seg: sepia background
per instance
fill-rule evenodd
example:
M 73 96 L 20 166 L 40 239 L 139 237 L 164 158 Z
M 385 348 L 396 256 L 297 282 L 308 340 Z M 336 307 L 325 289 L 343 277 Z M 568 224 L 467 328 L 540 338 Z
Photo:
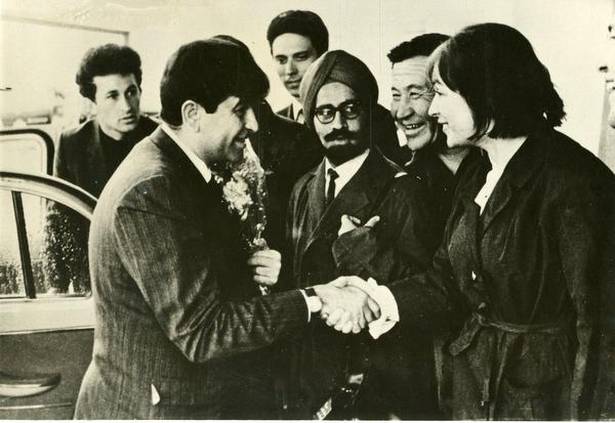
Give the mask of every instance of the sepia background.
M 173 1 L 151 0 L 80 1 L 66 0 L 3 0 L 0 36 L 2 53 L 1 86 L 11 88 L 10 92 L 3 92 L 0 102 L 1 113 L 44 110 L 54 105 L 61 108 L 61 126 L 70 125 L 84 105 L 77 92 L 74 76 L 79 61 L 87 48 L 105 42 L 127 43 L 140 53 L 144 68 L 142 109 L 154 113 L 159 110 L 158 85 L 166 59 L 182 43 L 223 33 L 235 36 L 248 44 L 257 61 L 269 76 L 271 84 L 270 102 L 275 109 L 288 104 L 289 98 L 274 72 L 265 33 L 269 23 L 274 16 L 287 9 L 309 9 L 321 15 L 330 32 L 330 49 L 346 49 L 365 61 L 377 77 L 381 92 L 379 102 L 388 107 L 390 99 L 390 65 L 385 54 L 395 45 L 423 32 L 441 32 L 451 34 L 469 24 L 489 21 L 510 24 L 526 35 L 547 67 L 565 103 L 568 116 L 562 130 L 595 153 L 599 151 L 604 104 L 604 79 L 598 69 L 615 50 L 609 51 L 607 27 L 613 16 L 614 0 L 437 0 L 262 0 L 257 2 L 244 0 L 177 0 Z

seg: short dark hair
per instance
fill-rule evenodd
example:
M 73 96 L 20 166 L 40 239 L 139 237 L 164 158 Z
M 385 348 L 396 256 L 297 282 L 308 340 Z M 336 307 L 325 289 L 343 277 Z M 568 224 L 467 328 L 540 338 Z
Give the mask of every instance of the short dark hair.
M 438 33 L 426 33 L 413 38 L 409 41 L 405 41 L 393 48 L 387 55 L 392 65 L 417 56 L 430 56 L 436 48 L 449 39 L 450 36 Z
M 436 65 L 443 81 L 449 88 L 463 96 L 472 112 L 476 128 L 473 140 L 485 135 L 492 137 L 516 137 L 529 134 L 540 123 L 553 127 L 561 125 L 564 116 L 563 101 L 555 89 L 547 69 L 537 57 L 529 41 L 517 30 L 507 25 L 492 23 L 486 23 L 466 27 L 437 49 L 431 58 L 428 70 L 430 76 Z M 493 128 L 488 130 L 492 120 Z
M 113 74 L 127 75 L 134 74 L 137 84 L 140 89 L 142 78 L 141 61 L 137 52 L 128 46 L 120 46 L 116 44 L 111 43 L 89 49 L 84 56 L 80 64 L 75 80 L 79 87 L 79 91 L 81 95 L 95 102 L 96 87 L 92 80 L 96 76 L 103 76 Z
M 293 33 L 307 37 L 311 42 L 316 52 L 319 56 L 328 50 L 329 44 L 329 33 L 322 19 L 314 12 L 302 10 L 290 10 L 277 15 L 271 22 L 267 31 L 267 38 L 271 50 L 274 40 L 279 36 L 286 33 Z
M 192 100 L 201 105 L 209 113 L 213 113 L 221 102 L 231 95 L 236 96 L 249 103 L 256 103 L 262 101 L 269 91 L 269 83 L 265 74 L 256 63 L 246 46 L 229 36 L 222 35 L 205 40 L 196 41 L 183 45 L 171 56 L 166 65 L 160 85 L 161 117 L 168 124 L 179 127 L 182 123 L 181 107 L 185 101 Z

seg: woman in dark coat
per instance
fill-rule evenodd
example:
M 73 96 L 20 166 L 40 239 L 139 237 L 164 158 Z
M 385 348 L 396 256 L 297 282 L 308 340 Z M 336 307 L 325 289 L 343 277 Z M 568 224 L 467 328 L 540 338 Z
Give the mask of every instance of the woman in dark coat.
M 613 293 L 615 259 L 614 212 L 615 177 L 601 161 L 570 138 L 552 128 L 561 124 L 564 114 L 562 101 L 554 88 L 548 72 L 536 56 L 528 40 L 514 28 L 499 24 L 480 24 L 462 30 L 434 53 L 431 74 L 436 94 L 430 109 L 446 133 L 448 146 L 478 146 L 484 154 L 463 170 L 443 241 L 429 272 L 389 285 L 398 306 L 401 325 L 422 325 L 431 329 L 443 322 L 461 322 L 446 350 L 452 365 L 452 410 L 454 419 L 567 419 L 615 417 L 602 415 L 599 409 L 613 371 L 605 367 L 615 331 Z

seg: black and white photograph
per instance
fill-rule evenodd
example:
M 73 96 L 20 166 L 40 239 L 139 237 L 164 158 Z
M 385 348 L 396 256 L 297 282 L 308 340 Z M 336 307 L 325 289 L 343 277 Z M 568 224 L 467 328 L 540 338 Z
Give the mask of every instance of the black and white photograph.
M 615 420 L 615 0 L 1 0 L 0 9 L 0 420 L 404 420 L 589 421 Z

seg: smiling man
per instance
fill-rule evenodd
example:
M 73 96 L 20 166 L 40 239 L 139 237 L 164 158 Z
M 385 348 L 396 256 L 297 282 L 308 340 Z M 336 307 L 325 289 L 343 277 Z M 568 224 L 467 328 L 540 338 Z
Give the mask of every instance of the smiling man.
M 90 262 L 96 318 L 93 359 L 83 380 L 75 412 L 78 419 L 272 419 L 275 415 L 274 390 L 262 376 L 267 358 L 255 352 L 307 325 L 311 313 L 340 301 L 354 304 L 356 322 L 368 297 L 357 292 L 337 297 L 343 290 L 331 285 L 314 286 L 312 290 L 295 290 L 260 297 L 257 284 L 276 284 L 280 268 L 280 254 L 272 249 L 250 253 L 242 236 L 239 216 L 230 212 L 222 198 L 222 188 L 212 176 L 212 167 L 241 159 L 246 138 L 259 129 L 252 106 L 261 103 L 269 88 L 267 78 L 246 49 L 222 36 L 185 44 L 169 58 L 160 86 L 162 125 L 133 149 L 104 188 L 94 214 L 90 234 Z
M 286 267 L 292 274 L 290 278 L 296 289 L 346 274 L 356 274 L 386 280 L 420 271 L 428 264 L 434 249 L 431 224 L 416 224 L 427 221 L 423 183 L 420 179 L 409 177 L 374 147 L 380 134 L 373 130 L 374 110 L 377 106 L 378 88 L 374 76 L 362 61 L 342 50 L 325 52 L 305 73 L 300 90 L 308 127 L 317 134 L 324 148 L 325 160 L 298 181 L 293 190 L 289 208 L 287 235 L 292 260 Z M 328 399 L 333 398 L 333 409 L 328 418 L 344 419 L 353 417 L 387 419 L 392 414 L 405 418 L 413 417 L 410 413 L 422 399 L 422 393 L 411 397 L 390 389 L 379 389 L 369 384 L 381 376 L 378 369 L 370 368 L 363 390 L 371 393 L 362 397 L 355 408 L 352 401 L 342 405 L 337 397 L 351 382 L 353 375 L 365 373 L 363 357 L 367 344 L 351 342 L 349 338 L 331 331 L 323 322 L 314 320 L 307 331 L 301 331 L 289 349 L 287 357 L 291 362 L 288 389 L 290 418 L 308 419 L 326 414 L 330 410 Z M 374 234 L 369 243 L 364 240 L 364 235 Z

